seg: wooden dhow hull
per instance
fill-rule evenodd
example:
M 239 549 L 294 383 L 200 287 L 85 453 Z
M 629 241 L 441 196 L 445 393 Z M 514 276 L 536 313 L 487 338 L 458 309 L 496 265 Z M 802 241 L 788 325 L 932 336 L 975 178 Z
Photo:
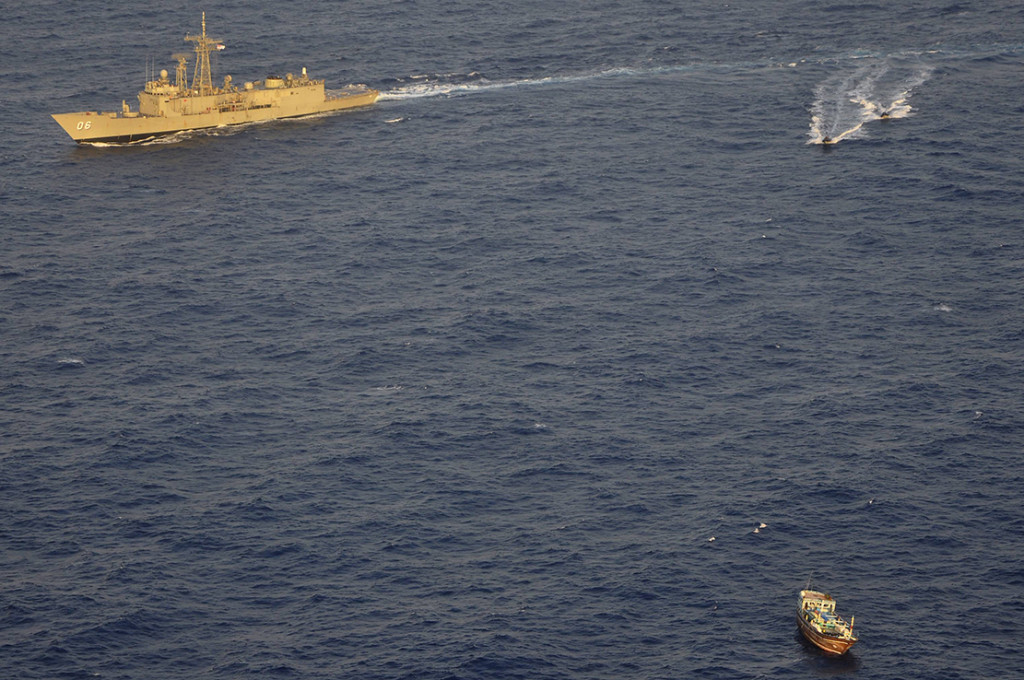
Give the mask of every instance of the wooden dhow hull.
M 810 624 L 804 620 L 802 612 L 797 612 L 797 622 L 800 630 L 805 638 L 820 649 L 830 654 L 839 655 L 843 655 L 857 642 L 857 638 L 843 638 L 826 635 L 818 631 Z
M 376 89 L 348 87 L 338 95 L 323 97 L 320 101 L 291 103 L 286 99 L 278 105 L 256 107 L 232 106 L 211 107 L 207 109 L 181 115 L 154 115 L 90 112 L 76 112 L 51 115 L 58 123 L 77 143 L 129 143 L 143 141 L 187 131 L 194 131 L 266 121 L 330 113 L 374 104 L 379 94 Z

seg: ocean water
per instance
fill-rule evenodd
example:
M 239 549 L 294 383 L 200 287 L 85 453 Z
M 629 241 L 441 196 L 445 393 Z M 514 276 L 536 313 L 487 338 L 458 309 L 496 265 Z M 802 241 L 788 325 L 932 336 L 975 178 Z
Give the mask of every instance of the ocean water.
M 1024 676 L 1024 423 L 1024 95 L 1024 6 L 1010 0 L 831 4 L 796 0 L 720 2 L 310 2 L 106 3 L 90 0 L 5 6 L 0 56 L 0 676 L 14 678 L 463 678 L 1014 678 Z M 216 56 L 214 78 L 251 79 L 304 67 L 331 86 L 363 81 L 383 92 L 371 109 L 195 135 L 132 147 L 74 145 L 48 114 L 130 103 L 149 69 L 167 68 L 201 13 L 228 48 Z M 861 639 L 845 658 L 828 659 L 800 640 L 793 617 L 797 593 L 809 581 L 833 593 Z

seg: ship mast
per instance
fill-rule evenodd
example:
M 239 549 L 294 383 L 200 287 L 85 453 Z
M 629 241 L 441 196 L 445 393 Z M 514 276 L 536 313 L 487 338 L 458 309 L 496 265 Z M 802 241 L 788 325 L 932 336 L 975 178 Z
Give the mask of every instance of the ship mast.
M 200 96 L 210 95 L 214 93 L 210 61 L 210 52 L 218 45 L 219 40 L 207 37 L 206 32 L 205 12 L 202 12 L 202 31 L 200 36 L 187 35 L 184 41 L 194 42 L 197 59 L 193 77 L 191 89 Z
M 176 68 L 175 77 L 175 83 L 179 92 L 183 94 L 188 91 L 188 84 L 186 64 L 189 55 L 182 53 L 172 54 L 172 58 L 176 59 L 178 63 Z

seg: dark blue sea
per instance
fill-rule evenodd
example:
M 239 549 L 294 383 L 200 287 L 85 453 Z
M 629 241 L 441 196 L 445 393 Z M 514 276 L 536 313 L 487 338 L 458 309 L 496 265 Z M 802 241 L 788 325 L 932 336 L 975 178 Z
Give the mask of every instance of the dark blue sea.
M 579 2 L 354 1 L 116 3 L 4 3 L 0 56 L 0 677 L 18 679 L 188 680 L 229 678 L 498 680 L 794 679 L 1024 678 L 1024 6 L 1017 0 L 928 0 L 832 4 L 802 0 Z M 137 146 L 75 146 L 50 113 L 116 109 L 197 32 L 204 9 L 209 32 L 228 46 L 214 60 L 214 82 L 231 73 L 237 82 L 306 69 L 335 88 L 363 82 L 382 91 L 374 107 L 330 116 L 191 134 Z M 827 658 L 801 640 L 794 621 L 797 592 L 809 582 L 833 594 L 861 640 L 845 658 Z

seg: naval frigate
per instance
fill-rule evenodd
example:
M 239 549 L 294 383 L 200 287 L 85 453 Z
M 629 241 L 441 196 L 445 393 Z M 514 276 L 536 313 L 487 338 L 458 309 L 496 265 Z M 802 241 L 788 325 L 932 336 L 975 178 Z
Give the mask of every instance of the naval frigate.
M 78 143 L 135 143 L 182 132 L 333 112 L 373 104 L 380 92 L 363 85 L 349 85 L 337 91 L 325 91 L 324 81 L 310 78 L 303 66 L 300 76 L 269 76 L 260 81 L 244 82 L 241 87 L 234 85 L 230 75 L 225 76 L 222 87 L 213 87 L 210 52 L 225 49 L 222 42 L 207 35 L 204 11 L 200 35 L 186 35 L 185 41 L 194 43 L 195 61 L 191 82 L 188 77 L 188 53 L 173 54 L 177 62 L 175 80 L 171 81 L 166 70 L 161 70 L 158 78 L 148 81 L 138 95 L 139 105 L 135 111 L 123 100 L 120 111 L 102 112 L 92 111 L 52 114 L 57 123 Z

